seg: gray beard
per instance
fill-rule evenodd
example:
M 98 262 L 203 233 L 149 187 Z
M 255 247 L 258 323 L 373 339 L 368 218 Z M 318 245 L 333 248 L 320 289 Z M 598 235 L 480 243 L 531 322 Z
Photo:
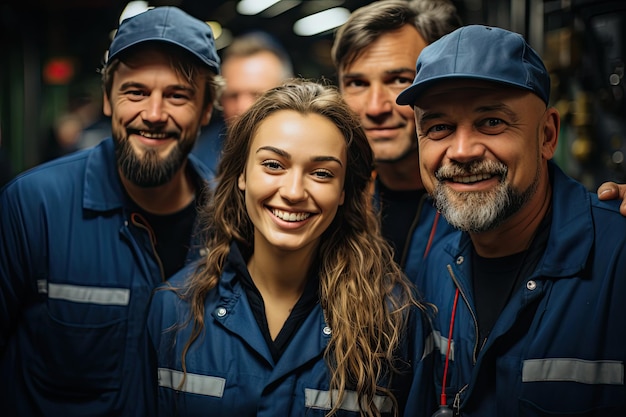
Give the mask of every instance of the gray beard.
M 498 227 L 507 219 L 517 212 L 530 200 L 537 190 L 539 173 L 537 172 L 532 184 L 524 191 L 515 190 L 503 180 L 496 189 L 486 192 L 468 192 L 458 193 L 451 190 L 442 182 L 438 183 L 433 193 L 436 207 L 451 225 L 462 231 L 479 233 L 489 231 Z

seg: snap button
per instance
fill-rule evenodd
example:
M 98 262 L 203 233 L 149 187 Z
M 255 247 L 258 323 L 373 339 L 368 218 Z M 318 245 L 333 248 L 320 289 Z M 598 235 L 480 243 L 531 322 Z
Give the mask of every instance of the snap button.
M 219 307 L 216 312 L 216 313 L 218 317 L 224 317 L 227 313 L 227 312 L 226 308 L 222 307 Z
M 326 335 L 331 335 L 332 331 L 330 327 L 329 326 L 325 326 L 323 329 L 323 333 Z
M 464 257 L 462 256 L 458 256 L 456 260 L 456 264 L 459 265 L 463 263 L 464 261 Z
M 529 280 L 526 285 L 527 289 L 531 291 L 535 290 L 537 287 L 537 285 L 535 281 L 533 280 Z

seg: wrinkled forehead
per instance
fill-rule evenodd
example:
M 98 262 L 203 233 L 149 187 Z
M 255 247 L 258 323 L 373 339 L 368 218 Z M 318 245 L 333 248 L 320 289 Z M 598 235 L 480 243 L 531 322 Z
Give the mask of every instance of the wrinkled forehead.
M 415 63 L 422 50 L 426 47 L 427 43 L 417 29 L 409 24 L 405 24 L 399 28 L 382 32 L 372 36 L 368 42 L 353 48 L 338 65 L 338 71 L 340 75 L 352 72 L 359 72 L 364 65 L 373 64 L 381 71 L 392 68 L 401 67 L 405 67 L 414 73 L 415 67 Z
M 526 90 L 495 82 L 469 79 L 451 79 L 440 81 L 434 84 L 417 97 L 415 104 L 416 109 L 424 109 L 441 104 L 451 102 L 457 103 L 461 100 L 478 100 L 482 98 L 494 100 L 501 100 L 522 98 L 534 94 Z

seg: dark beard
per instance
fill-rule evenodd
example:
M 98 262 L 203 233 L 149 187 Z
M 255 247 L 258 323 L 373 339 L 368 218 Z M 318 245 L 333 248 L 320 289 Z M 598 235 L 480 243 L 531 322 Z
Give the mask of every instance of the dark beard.
M 157 151 L 153 149 L 147 150 L 142 159 L 138 158 L 128 140 L 114 140 L 117 162 L 123 176 L 132 183 L 140 187 L 155 187 L 165 184 L 170 181 L 182 166 L 191 150 L 193 145 L 193 141 L 189 141 L 179 140 L 175 147 L 165 159 L 161 159 Z

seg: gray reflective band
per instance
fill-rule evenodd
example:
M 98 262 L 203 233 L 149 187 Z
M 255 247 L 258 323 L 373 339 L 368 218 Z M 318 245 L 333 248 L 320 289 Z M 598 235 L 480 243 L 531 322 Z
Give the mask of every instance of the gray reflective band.
M 587 384 L 601 384 L 624 385 L 624 364 L 620 361 L 591 361 L 572 358 L 551 358 L 547 359 L 537 359 L 525 360 L 523 364 L 522 377 L 522 382 L 561 381 L 566 381 L 577 382 Z
M 435 349 L 435 345 L 434 336 L 432 332 L 426 337 L 426 339 L 424 343 L 424 351 L 422 356 L 422 360 L 423 359 L 432 353 Z
M 305 406 L 309 408 L 328 410 L 332 409 L 331 396 L 330 391 L 324 391 L 306 388 L 305 391 Z M 339 409 L 348 411 L 357 412 L 361 410 L 358 406 L 358 394 L 354 391 L 345 391 L 343 400 Z M 388 413 L 392 411 L 392 407 L 393 403 L 389 397 L 376 395 L 373 400 L 375 405 L 381 413 Z M 337 391 L 333 391 L 333 400 L 336 400 L 337 396 Z
M 130 290 L 122 288 L 93 287 L 63 284 L 48 283 L 48 297 L 54 299 L 58 299 L 82 303 L 88 303 L 106 305 L 128 305 L 130 297 Z
M 184 392 L 221 398 L 223 396 L 226 380 L 223 378 L 212 376 L 193 374 L 187 373 L 183 386 L 179 387 L 184 375 L 183 372 L 165 368 L 158 368 L 159 386 Z
M 441 335 L 440 331 L 432 331 L 432 337 L 434 345 L 441 353 L 442 355 L 446 355 L 448 348 L 448 338 Z M 455 349 L 454 348 L 455 344 L 453 339 L 450 344 L 450 351 L 449 360 L 454 361 L 454 353 Z

